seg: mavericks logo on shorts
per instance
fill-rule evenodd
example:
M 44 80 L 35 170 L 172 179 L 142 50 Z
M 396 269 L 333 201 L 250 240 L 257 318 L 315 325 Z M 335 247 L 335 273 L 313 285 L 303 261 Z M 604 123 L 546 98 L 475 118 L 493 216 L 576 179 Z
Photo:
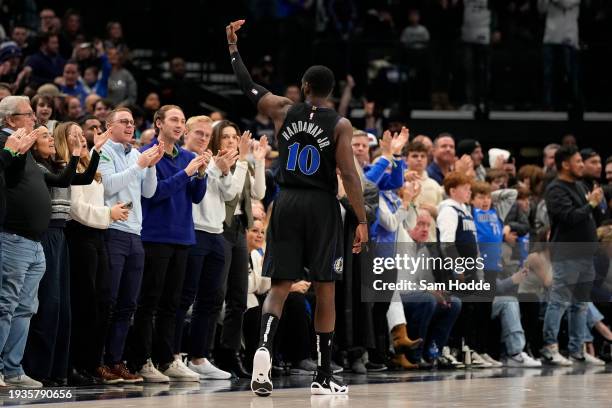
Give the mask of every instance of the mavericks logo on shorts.
M 343 259 L 344 258 L 340 257 L 336 259 L 333 264 L 333 268 L 336 273 L 342 273 L 343 271 Z

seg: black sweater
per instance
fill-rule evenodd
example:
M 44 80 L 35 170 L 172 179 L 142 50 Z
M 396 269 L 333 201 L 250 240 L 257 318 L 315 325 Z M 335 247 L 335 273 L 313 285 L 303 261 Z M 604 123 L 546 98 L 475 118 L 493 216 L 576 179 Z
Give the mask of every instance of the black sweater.
M 2 147 L 0 150 L 0 229 L 4 223 L 6 212 L 6 183 L 4 174 L 6 169 L 8 168 L 14 159 L 12 155 Z M 6 138 L 4 138 L 2 143 L 3 147 L 6 140 Z
M 66 221 L 70 219 L 70 209 L 71 205 L 70 192 L 71 194 L 70 185 L 89 185 L 94 179 L 97 169 L 99 161 L 99 154 L 94 150 L 89 166 L 84 173 L 76 173 L 79 160 L 79 156 L 72 156 L 67 165 L 63 166 L 56 163 L 51 160 L 40 160 L 38 164 L 44 174 L 46 184 L 49 188 L 52 210 L 50 226 L 64 228 Z
M 6 214 L 2 228 L 7 232 L 16 234 L 35 241 L 39 241 L 42 234 L 48 227 L 51 214 L 51 202 L 44 176 L 30 152 L 24 155 L 14 158 L 4 172 L 4 177 L 6 184 Z M 9 135 L 0 129 L 0 146 L 2 150 Z
M 592 244 L 597 242 L 596 225 L 593 213 L 593 209 L 586 200 L 587 189 L 581 182 L 566 182 L 557 178 L 548 185 L 545 192 L 545 200 L 551 225 L 550 241 L 554 243 L 573 243 L 571 247 L 560 245 L 557 259 L 570 257 L 576 255 L 592 256 L 596 247 Z M 576 245 L 576 243 L 586 243 L 583 245 Z M 566 251 L 571 248 L 576 250 Z M 588 250 L 592 247 L 593 251 Z

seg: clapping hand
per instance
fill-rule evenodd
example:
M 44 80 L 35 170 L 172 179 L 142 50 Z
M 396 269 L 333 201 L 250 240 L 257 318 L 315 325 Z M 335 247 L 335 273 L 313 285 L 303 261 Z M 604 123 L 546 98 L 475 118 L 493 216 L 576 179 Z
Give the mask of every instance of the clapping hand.
M 227 175 L 232 167 L 238 159 L 239 153 L 236 151 L 230 151 L 220 150 L 215 158 L 215 165 L 219 168 L 223 175 Z
M 421 175 L 417 172 L 413 170 L 407 170 L 404 174 L 404 180 L 408 182 L 419 181 L 423 180 L 422 179 Z
M 587 194 L 587 201 L 594 207 L 596 207 L 601 201 L 603 197 L 603 189 L 599 186 L 595 188 L 592 191 Z
M 251 132 L 247 130 L 247 131 L 243 132 L 242 136 L 240 137 L 238 149 L 239 153 L 239 160 L 246 160 L 247 156 L 248 156 L 249 150 L 251 143 Z
M 149 148 L 140 154 L 137 162 L 138 166 L 144 169 L 145 168 L 153 166 L 159 162 L 163 156 L 164 152 L 164 143 L 160 141 L 158 145 L 154 145 Z
M 93 142 L 94 140 L 94 146 L 95 150 L 99 153 L 101 150 L 103 146 L 109 139 L 112 133 L 112 125 L 110 125 L 105 132 L 96 132 L 94 135 Z
M 205 165 L 206 158 L 204 155 L 200 155 L 193 158 L 184 170 L 186 174 L 190 177 L 194 175 L 203 165 Z
M 416 199 L 420 193 L 422 185 L 420 181 L 416 180 L 411 182 L 405 182 L 401 194 L 402 202 L 406 207 Z
M 73 156 L 80 157 L 83 147 L 81 140 L 82 134 L 82 130 L 79 126 L 73 125 L 70 129 L 68 137 L 68 143 L 71 150 Z
M 383 134 L 383 135 L 379 143 L 381 149 L 382 155 L 390 161 L 391 161 L 393 157 L 392 144 L 393 138 L 390 131 L 386 130 Z
M 42 132 L 37 129 L 32 132 L 28 134 L 25 128 L 20 128 L 7 138 L 5 143 L 5 147 L 17 153 L 21 154 L 25 154 L 32 146 L 36 141 L 40 132 Z
M 464 154 L 460 159 L 455 162 L 455 165 L 454 170 L 458 172 L 469 174 L 471 172 L 473 172 L 473 162 L 470 155 Z
M 262 136 L 258 142 L 253 143 L 253 151 L 252 153 L 255 160 L 258 161 L 264 160 L 267 154 L 268 150 L 268 143 L 267 136 Z
M 163 157 L 165 152 L 165 146 L 163 141 L 160 141 L 157 147 L 157 152 L 152 156 L 150 164 L 149 162 L 149 167 L 155 166 Z
M 391 142 L 391 150 L 394 155 L 400 155 L 403 147 L 409 140 L 409 129 L 405 127 L 402 127 L 400 133 L 395 133 Z
M 203 157 L 204 161 L 202 165 L 198 170 L 198 172 L 202 177 L 204 174 L 206 169 L 212 158 L 212 153 L 211 151 L 207 149 L 201 156 Z

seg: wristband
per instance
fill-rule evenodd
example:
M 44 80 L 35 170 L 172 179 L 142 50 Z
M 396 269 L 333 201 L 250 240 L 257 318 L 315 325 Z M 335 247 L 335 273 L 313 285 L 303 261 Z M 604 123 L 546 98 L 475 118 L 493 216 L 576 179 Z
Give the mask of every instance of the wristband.
M 16 157 L 20 154 L 18 152 L 14 151 L 10 148 L 9 147 L 5 147 L 2 149 L 10 153 L 12 157 Z
M 359 224 L 368 225 L 368 222 L 366 221 L 360 221 Z

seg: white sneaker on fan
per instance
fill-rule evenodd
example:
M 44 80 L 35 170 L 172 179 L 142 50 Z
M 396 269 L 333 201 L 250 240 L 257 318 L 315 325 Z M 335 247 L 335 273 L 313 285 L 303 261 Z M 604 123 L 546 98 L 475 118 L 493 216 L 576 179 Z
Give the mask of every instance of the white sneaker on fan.
M 149 383 L 166 383 L 170 381 L 169 377 L 163 374 L 155 367 L 149 358 L 147 361 L 136 374 L 141 376 L 144 380 L 144 382 Z
M 525 352 L 522 352 L 514 356 L 511 356 L 506 359 L 506 366 L 510 367 L 531 368 L 538 368 L 542 366 L 542 363 L 538 360 L 534 359 Z
M 199 374 L 189 369 L 180 359 L 175 359 L 170 365 L 163 373 L 163 374 L 169 378 L 171 382 L 199 382 L 200 378 Z
M 222 370 L 213 365 L 210 361 L 206 359 L 204 363 L 196 365 L 191 362 L 188 363 L 187 368 L 199 375 L 200 380 L 216 380 L 231 379 L 231 373 Z
M 488 362 L 479 354 L 475 351 L 471 349 L 471 367 L 474 368 L 488 368 L 492 367 L 492 364 Z
M 503 365 L 502 363 L 496 360 L 491 357 L 486 353 L 482 354 L 481 355 L 482 359 L 491 364 L 492 367 L 502 367 Z

